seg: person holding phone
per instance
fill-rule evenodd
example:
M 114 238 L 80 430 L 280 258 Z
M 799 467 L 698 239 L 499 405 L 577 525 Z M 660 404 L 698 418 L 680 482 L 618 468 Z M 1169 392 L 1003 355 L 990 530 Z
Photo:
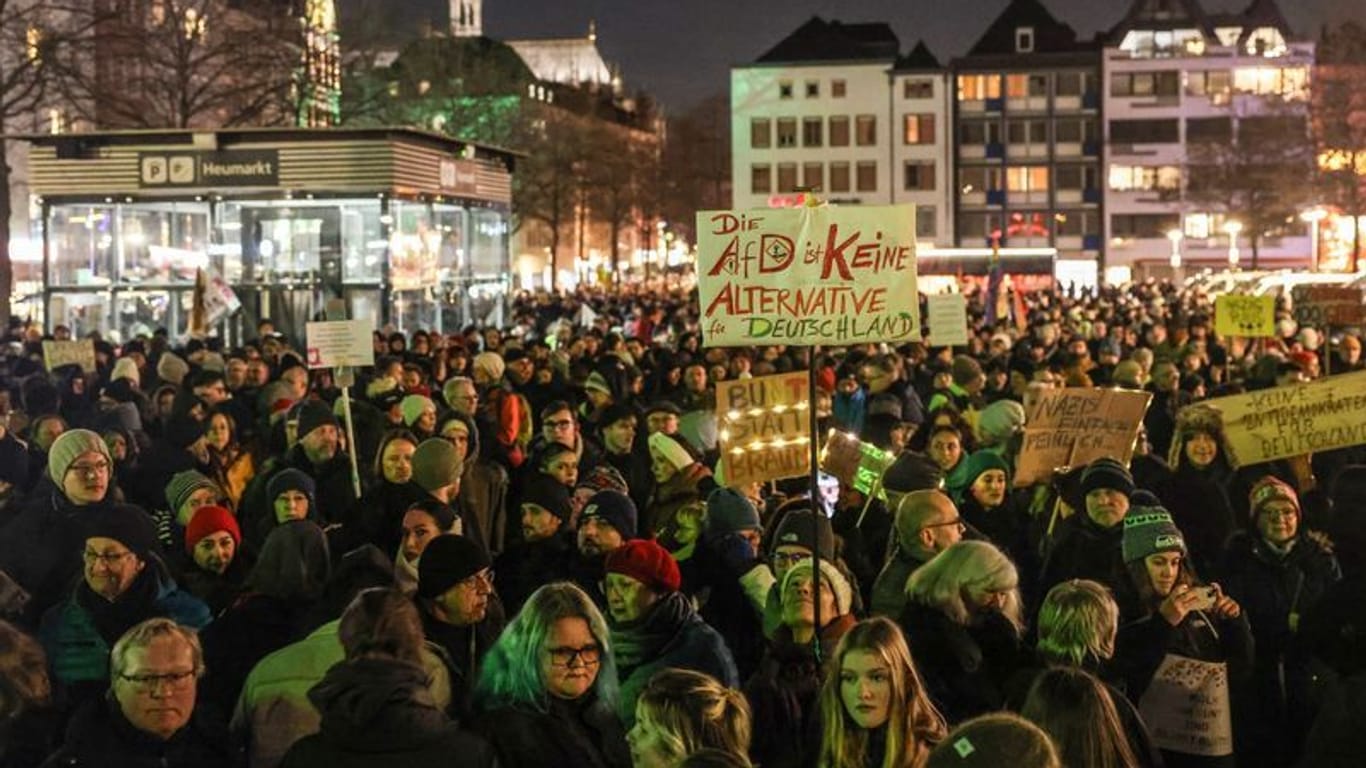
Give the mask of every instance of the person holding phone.
M 1240 605 L 1224 593 L 1218 584 L 1201 584 L 1190 565 L 1185 540 L 1168 512 L 1161 507 L 1134 507 L 1125 518 L 1122 547 L 1124 560 L 1145 614 L 1122 627 L 1118 634 L 1114 665 L 1127 686 L 1128 697 L 1137 703 L 1146 721 L 1152 713 L 1145 709 L 1145 696 L 1160 670 L 1176 659 L 1227 665 L 1226 683 L 1216 693 L 1221 699 L 1210 706 L 1230 708 L 1230 691 L 1238 691 L 1253 669 L 1253 643 L 1249 625 Z M 1186 754 L 1159 742 L 1166 766 L 1234 766 L 1233 755 Z M 1240 738 L 1236 727 L 1232 735 L 1235 742 Z M 1240 708 L 1233 704 L 1232 711 L 1236 714 Z

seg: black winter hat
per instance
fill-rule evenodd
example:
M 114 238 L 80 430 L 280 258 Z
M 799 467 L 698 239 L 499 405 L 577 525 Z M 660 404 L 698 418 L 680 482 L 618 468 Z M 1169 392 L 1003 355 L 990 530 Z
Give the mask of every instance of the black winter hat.
M 299 406 L 298 418 L 297 437 L 301 439 L 317 428 L 329 425 L 335 427 L 340 427 L 337 418 L 326 404 L 319 401 L 306 401 Z
M 434 538 L 425 549 L 419 562 L 418 596 L 431 599 L 438 597 L 460 582 L 491 566 L 489 555 L 478 543 L 468 537 L 452 534 L 446 534 Z
M 626 494 L 611 490 L 603 490 L 590 497 L 581 514 L 580 528 L 587 519 L 599 518 L 611 525 L 626 541 L 637 537 L 638 514 L 635 504 Z
M 569 488 L 554 478 L 544 473 L 539 473 L 528 482 L 521 504 L 533 504 L 546 510 L 562 521 L 568 521 L 572 514 L 571 496 Z
M 787 512 L 779 523 L 772 544 L 774 551 L 778 546 L 789 545 L 802 546 L 814 552 L 818 551 L 822 559 L 831 560 L 835 557 L 835 543 L 833 530 L 830 520 L 823 515 L 817 515 L 808 508 L 798 508 Z
M 141 559 L 145 561 L 158 550 L 156 531 L 151 518 L 138 506 L 126 504 L 119 504 L 105 510 L 98 510 L 91 514 L 85 526 L 85 535 L 87 539 L 97 537 L 112 539 L 122 544 Z
M 885 471 L 882 482 L 884 488 L 888 491 L 896 493 L 906 493 L 941 488 L 943 481 L 943 473 L 941 468 L 931 459 L 926 456 L 910 452 L 902 452 Z
M 1104 488 L 1118 490 L 1126 496 L 1131 496 L 1135 489 L 1132 476 L 1125 466 L 1113 458 L 1106 457 L 1095 460 L 1088 465 L 1081 478 L 1081 493 L 1084 497 L 1094 490 Z

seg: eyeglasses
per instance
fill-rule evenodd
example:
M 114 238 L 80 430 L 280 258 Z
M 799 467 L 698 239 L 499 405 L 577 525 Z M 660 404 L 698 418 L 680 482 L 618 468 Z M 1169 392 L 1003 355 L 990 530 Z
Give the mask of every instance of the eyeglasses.
M 776 552 L 771 555 L 771 559 L 774 565 L 784 565 L 791 566 L 801 561 L 813 557 L 807 553 L 784 553 Z
M 559 420 L 548 420 L 544 422 L 545 426 L 552 429 L 557 429 L 571 427 L 575 424 L 572 419 L 561 419 Z
M 152 693 L 160 689 L 163 684 L 171 691 L 180 691 L 185 689 L 197 673 L 193 670 L 180 672 L 161 674 L 135 675 L 120 674 L 119 677 L 124 680 L 143 693 Z
M 966 523 L 960 518 L 955 518 L 950 520 L 942 522 L 930 524 L 922 526 L 922 530 L 932 529 L 934 528 L 950 526 L 956 526 L 960 532 L 966 531 Z
M 459 585 L 465 587 L 475 589 L 482 587 L 488 590 L 492 590 L 494 583 L 495 575 L 494 570 L 490 568 L 473 575 L 461 581 Z
M 85 464 L 71 464 L 67 472 L 76 472 L 82 475 L 91 476 L 108 475 L 112 465 L 105 461 L 95 462 L 97 463 Z
M 591 644 L 581 647 L 557 647 L 548 649 L 552 665 L 557 667 L 570 668 L 577 666 L 591 667 L 596 665 L 600 662 L 601 647 L 595 644 Z
M 130 551 L 126 551 L 119 553 L 99 553 L 86 549 L 83 553 L 83 559 L 86 564 L 94 564 L 101 561 L 106 567 L 113 568 L 126 558 L 134 554 Z

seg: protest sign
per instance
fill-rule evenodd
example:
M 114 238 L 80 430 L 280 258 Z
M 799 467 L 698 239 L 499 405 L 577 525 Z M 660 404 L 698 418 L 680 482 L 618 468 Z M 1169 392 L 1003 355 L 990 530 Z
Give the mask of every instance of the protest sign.
M 214 324 L 238 311 L 242 305 L 232 288 L 228 284 L 216 271 L 209 269 L 203 270 L 205 277 L 205 284 L 203 294 L 203 306 L 205 318 L 204 322 L 208 325 Z
M 1275 319 L 1275 299 L 1271 296 L 1250 296 L 1234 294 L 1226 294 L 1217 297 L 1215 301 L 1215 329 L 1217 333 L 1227 336 L 1260 337 L 1274 336 L 1276 332 Z
M 310 369 L 373 365 L 374 357 L 372 336 L 374 329 L 371 319 L 310 322 L 306 324 L 307 365 Z
M 1366 321 L 1362 300 L 1362 293 L 1359 288 L 1325 285 L 1299 286 L 1292 289 L 1292 302 L 1295 320 L 1302 325 L 1307 325 L 1322 329 L 1330 326 L 1359 325 Z
M 708 346 L 848 344 L 921 340 L 915 274 L 915 214 L 913 206 L 859 206 L 846 208 L 810 207 L 740 211 L 702 211 L 697 214 L 699 292 L 704 343 Z
M 1229 687 L 1226 665 L 1167 654 L 1139 701 L 1139 711 L 1149 730 L 1153 743 L 1161 749 L 1186 755 L 1215 756 L 1231 755 L 1233 750 Z
M 927 311 L 930 335 L 928 342 L 931 346 L 960 346 L 968 344 L 967 311 L 966 299 L 962 294 L 956 293 L 929 295 L 927 302 Z
M 1212 399 L 1204 405 L 1217 409 L 1222 417 L 1229 461 L 1236 467 L 1366 443 L 1366 370 L 1322 379 L 1307 383 L 1255 391 L 1245 394 Z
M 843 487 L 848 487 L 867 495 L 877 489 L 877 496 L 885 500 L 886 496 L 880 480 L 895 457 L 872 444 L 861 441 L 852 434 L 831 430 L 823 447 L 820 459 L 821 470 L 837 479 Z
M 61 366 L 74 364 L 78 365 L 86 372 L 94 372 L 96 368 L 96 361 L 93 341 L 88 339 L 62 341 L 44 340 L 42 344 L 46 369 L 50 372 Z
M 717 418 L 719 423 L 723 472 L 727 485 L 737 487 L 751 483 L 800 476 L 810 473 L 810 441 L 808 383 L 805 371 L 722 382 L 717 385 Z
M 1095 388 L 1067 388 L 1046 391 L 1027 415 L 1024 439 L 1015 474 L 1015 485 L 1024 486 L 1047 480 L 1056 467 L 1085 465 L 1098 458 L 1109 457 L 1127 464 L 1131 456 L 1135 439 L 1151 395 L 1145 392 Z

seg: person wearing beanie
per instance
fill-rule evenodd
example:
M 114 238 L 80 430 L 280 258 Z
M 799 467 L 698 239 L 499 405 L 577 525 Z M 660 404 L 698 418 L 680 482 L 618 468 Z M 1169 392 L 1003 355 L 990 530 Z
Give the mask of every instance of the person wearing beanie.
M 1243 526 L 1247 513 L 1243 505 L 1252 478 L 1234 470 L 1228 459 L 1221 415 L 1217 410 L 1201 403 L 1180 409 L 1175 420 L 1175 432 L 1168 455 L 1168 463 L 1172 471 L 1170 482 L 1162 501 L 1185 535 L 1193 567 L 1200 574 L 1215 573 L 1228 539 Z M 1157 448 L 1156 437 L 1150 427 L 1148 431 Z
M 109 488 L 112 472 L 112 459 L 104 442 L 96 432 L 83 429 L 74 429 L 63 432 L 52 444 L 47 457 L 48 476 L 67 501 L 75 506 L 83 506 L 103 501 Z
M 720 633 L 731 653 L 742 681 L 753 673 L 764 650 L 763 629 L 757 610 L 762 608 L 762 600 L 752 599 L 745 588 L 751 577 L 768 581 L 772 578 L 761 556 L 763 528 L 759 514 L 753 502 L 743 494 L 731 488 L 719 487 L 708 495 L 702 515 L 702 531 L 691 556 L 679 562 L 683 580 L 683 591 L 690 595 L 707 595 L 699 611 L 703 619 Z
M 687 596 L 681 592 L 681 575 L 676 561 L 664 547 L 654 540 L 635 539 L 610 552 L 605 559 L 605 586 L 611 642 L 616 659 L 620 691 L 618 713 L 628 730 L 635 722 L 636 702 L 648 681 L 659 670 L 669 668 L 687 669 L 710 675 L 728 687 L 737 687 L 740 683 L 733 659 L 722 637 L 702 619 Z
M 753 710 L 753 735 L 749 753 L 757 765 L 799 766 L 815 764 L 814 743 L 809 737 L 819 720 L 818 699 L 826 668 L 822 661 L 833 657 L 840 640 L 857 622 L 852 614 L 854 588 L 843 571 L 829 560 L 820 560 L 819 580 L 814 578 L 815 560 L 807 558 L 789 567 L 773 591 L 778 595 L 780 621 L 755 672 L 742 689 Z
M 465 465 L 452 441 L 439 437 L 434 437 L 421 441 L 412 457 L 412 481 L 425 495 L 451 507 L 461 518 L 462 534 L 476 542 L 487 551 L 487 545 L 483 537 L 483 529 L 470 506 L 460 502 L 461 483 Z
M 39 632 L 55 680 L 66 686 L 70 703 L 78 704 L 102 694 L 109 683 L 109 651 L 124 632 L 145 619 L 164 616 L 188 627 L 201 628 L 209 623 L 211 616 L 203 602 L 179 589 L 165 566 L 151 519 L 137 506 L 117 504 L 85 519 L 81 556 L 84 562 L 83 577 L 69 590 L 65 599 L 44 612 Z
M 454 411 L 440 425 L 440 436 L 452 443 L 463 467 L 460 484 L 459 507 L 468 511 L 473 519 L 477 521 L 481 536 L 494 556 L 505 550 L 509 538 L 507 504 L 509 485 L 509 474 L 504 466 L 481 455 L 480 435 L 473 419 L 459 411 Z
M 179 387 L 184 379 L 190 373 L 190 366 L 186 361 L 175 354 L 168 351 L 163 353 L 158 360 L 156 368 L 157 375 L 160 380 L 169 384 Z
M 487 351 L 475 356 L 472 362 L 473 379 L 480 398 L 476 416 L 485 437 L 485 450 L 489 458 L 501 464 L 511 473 L 520 467 L 525 460 L 525 449 L 532 433 L 532 413 L 527 399 L 515 390 L 505 376 L 506 363 L 497 352 Z
M 636 441 L 640 428 L 639 419 L 634 407 L 627 403 L 615 403 L 604 409 L 598 422 L 598 440 L 603 450 L 602 463 L 615 468 L 627 482 L 630 497 L 642 512 L 647 511 L 654 491 L 655 481 L 653 461 L 647 440 Z M 648 530 L 642 525 L 642 535 Z M 644 450 L 636 450 L 638 443 Z
M 574 560 L 574 582 L 605 608 L 606 600 L 601 588 L 605 556 L 629 541 L 637 538 L 638 511 L 632 499 L 623 492 L 605 489 L 590 496 L 580 513 L 576 535 L 577 554 Z
M 874 582 L 870 594 L 870 607 L 873 614 L 895 619 L 900 615 L 905 603 L 905 584 L 913 573 L 940 552 L 961 540 L 966 527 L 958 510 L 948 495 L 936 489 L 925 489 L 902 494 L 895 508 L 894 521 L 894 550 Z
M 968 355 L 959 355 L 954 357 L 949 370 L 951 381 L 946 390 L 936 392 L 931 398 L 927 410 L 931 415 L 940 408 L 946 405 L 952 405 L 964 418 L 970 426 L 975 425 L 979 411 L 984 405 L 982 393 L 986 383 L 986 377 L 981 365 L 976 359 Z
M 494 571 L 488 553 L 480 543 L 466 536 L 444 534 L 430 541 L 423 552 L 419 564 L 417 599 L 425 637 L 445 651 L 450 665 L 453 707 L 462 714 L 468 714 L 469 700 L 481 661 L 505 626 L 504 610 L 494 588 Z
M 1175 657 L 1226 665 L 1229 685 L 1205 690 L 1220 699 L 1207 706 L 1237 713 L 1237 724 L 1255 725 L 1242 717 L 1251 705 L 1245 684 L 1254 669 L 1253 641 L 1247 617 L 1238 602 L 1223 592 L 1219 584 L 1200 584 L 1188 561 L 1185 539 L 1169 513 L 1160 507 L 1134 507 L 1124 520 L 1123 554 L 1134 589 L 1140 597 L 1141 616 L 1120 626 L 1112 667 L 1125 682 L 1130 699 L 1137 701 L 1145 721 L 1156 723 L 1169 719 L 1172 713 L 1146 708 L 1145 695 L 1164 659 Z M 1197 754 L 1159 743 L 1166 765 L 1234 766 L 1233 743 L 1224 744 L 1222 752 Z M 1262 723 L 1253 727 L 1285 728 L 1285 723 Z M 1234 730 L 1241 750 L 1246 735 Z
M 682 511 L 703 501 L 717 484 L 710 470 L 698 458 L 693 448 L 680 436 L 657 432 L 646 438 L 655 485 L 641 527 L 644 534 L 658 536 L 667 549 L 676 550 L 697 538 L 700 519 L 681 520 Z M 689 531 L 681 531 L 686 525 Z
M 437 417 L 437 411 L 435 403 L 428 397 L 418 394 L 410 394 L 403 398 L 400 405 L 404 425 L 415 432 L 421 438 L 431 437 L 435 433 Z
M 250 568 L 250 562 L 241 552 L 242 535 L 235 516 L 224 506 L 206 505 L 194 509 L 184 530 L 183 550 L 186 558 L 180 569 L 184 589 L 208 605 L 211 614 L 217 616 L 231 605 L 241 591 Z
M 1052 537 L 1045 542 L 1044 559 L 1037 594 L 1045 594 L 1056 584 L 1075 579 L 1089 579 L 1105 585 L 1112 591 L 1125 620 L 1133 618 L 1141 609 L 1122 556 L 1123 522 L 1130 510 L 1130 498 L 1135 491 L 1131 475 L 1120 462 L 1108 457 L 1094 460 L 1081 472 L 1079 493 L 1085 508 L 1057 522 Z
M 573 506 L 569 489 L 549 475 L 539 474 L 530 480 L 523 494 L 520 506 L 521 538 L 496 558 L 496 570 L 499 575 L 499 595 L 507 612 L 516 613 L 532 592 L 543 584 L 573 579 L 576 555 L 574 530 L 571 521 Z
M 992 450 L 1004 454 L 1008 447 L 1010 440 L 1024 429 L 1026 415 L 1023 406 L 1016 401 L 1007 399 L 994 402 L 984 408 L 979 415 L 976 430 L 979 447 Z
M 179 534 L 187 526 L 193 512 L 201 507 L 223 503 L 226 496 L 220 486 L 210 478 L 197 470 L 187 470 L 174 474 L 165 487 L 165 499 Z M 163 544 L 169 543 L 163 538 Z
M 1251 525 L 1233 534 L 1224 548 L 1219 570 L 1221 587 L 1244 609 L 1255 641 L 1256 657 L 1252 686 L 1255 693 L 1249 703 L 1256 709 L 1252 721 L 1282 726 L 1257 730 L 1248 742 L 1257 748 L 1252 754 L 1268 756 L 1268 764 L 1291 764 L 1300 753 L 1301 741 L 1312 725 L 1315 709 L 1310 705 L 1315 676 L 1307 649 L 1316 633 L 1310 628 L 1308 633 L 1301 617 L 1317 615 L 1333 601 L 1328 592 L 1342 577 L 1340 565 L 1326 537 L 1307 528 L 1298 495 L 1292 487 L 1270 474 L 1255 482 L 1249 495 Z
M 830 560 L 835 558 L 835 538 L 829 519 L 810 510 L 809 503 L 785 509 L 780 509 L 776 515 L 780 518 L 770 544 L 771 550 L 771 561 L 775 577 L 781 582 L 789 568 L 801 560 L 811 558 L 818 549 L 822 559 Z

